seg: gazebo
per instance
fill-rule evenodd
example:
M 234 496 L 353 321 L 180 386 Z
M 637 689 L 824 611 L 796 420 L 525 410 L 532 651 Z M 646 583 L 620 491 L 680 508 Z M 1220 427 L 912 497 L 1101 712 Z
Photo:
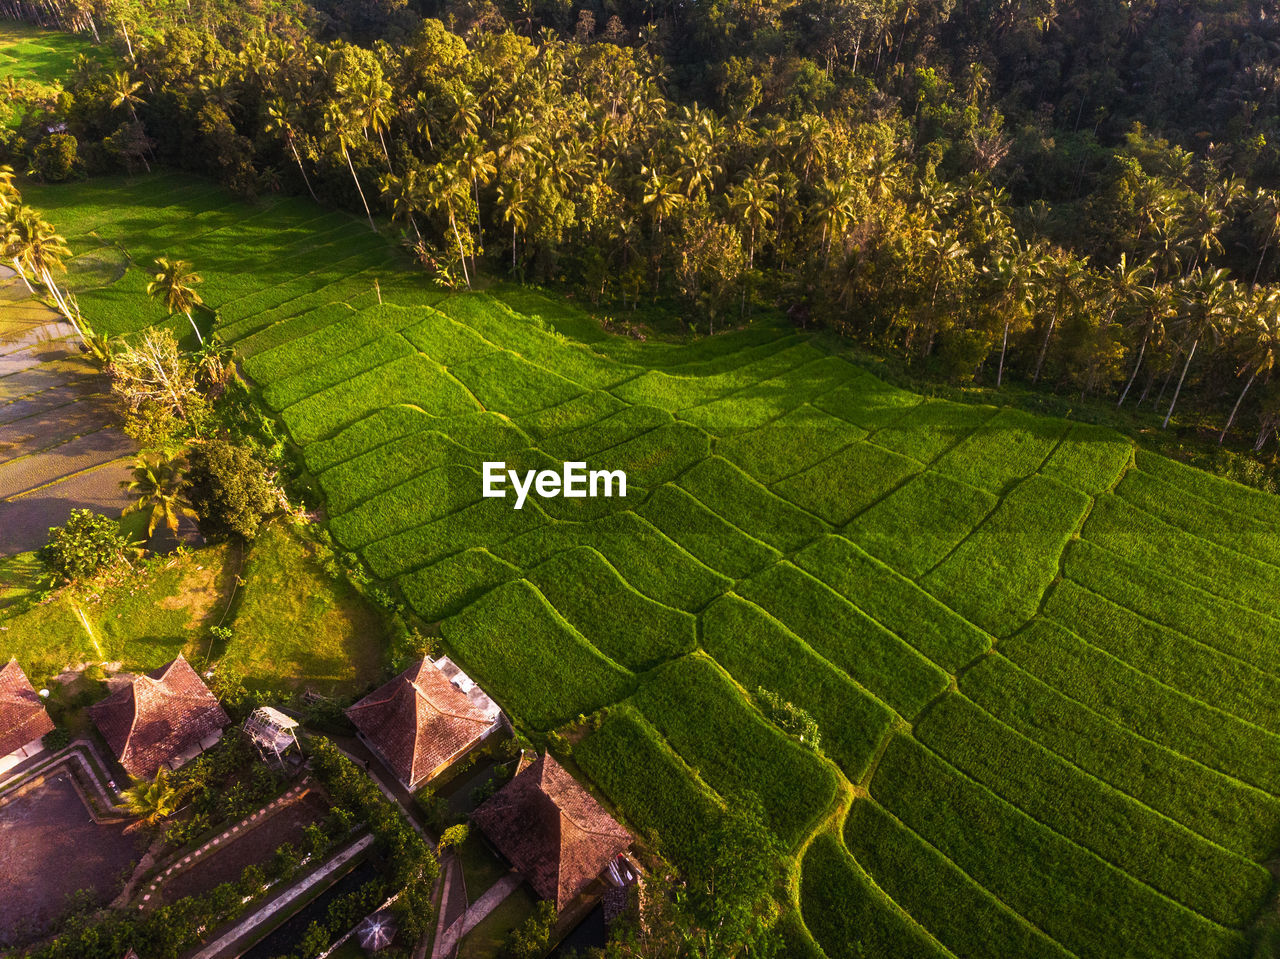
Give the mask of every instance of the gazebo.
M 295 729 L 299 724 L 286 714 L 272 707 L 262 706 L 255 709 L 246 720 L 243 727 L 245 733 L 258 749 L 264 758 L 273 758 L 283 765 L 284 761 L 283 757 L 290 747 L 298 747 Z

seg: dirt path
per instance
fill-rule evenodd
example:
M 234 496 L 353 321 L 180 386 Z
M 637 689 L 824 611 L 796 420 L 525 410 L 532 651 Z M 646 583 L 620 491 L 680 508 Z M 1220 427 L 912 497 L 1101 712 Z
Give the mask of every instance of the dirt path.
M 131 502 L 119 485 L 129 477 L 136 445 L 120 431 L 110 402 L 107 378 L 81 353 L 74 329 L 56 312 L 34 299 L 9 268 L 0 267 L 0 556 L 39 548 L 47 542 L 49 527 L 64 524 L 72 509 L 85 508 L 116 516 Z

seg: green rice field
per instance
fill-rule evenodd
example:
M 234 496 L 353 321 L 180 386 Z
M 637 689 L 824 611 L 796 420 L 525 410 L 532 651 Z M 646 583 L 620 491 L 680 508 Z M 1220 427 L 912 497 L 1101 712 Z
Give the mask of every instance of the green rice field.
M 1014 411 L 921 398 L 878 379 L 822 339 L 769 323 L 681 344 L 611 336 L 575 304 L 517 287 L 448 295 L 411 270 L 390 242 L 353 218 L 292 199 L 247 207 L 201 180 L 164 175 L 23 190 L 82 254 L 120 250 L 123 270 L 85 273 L 75 292 L 99 329 L 125 335 L 164 319 L 144 297 L 145 267 L 159 254 L 193 261 L 215 328 L 296 440 L 326 502 L 334 535 L 441 631 L 446 649 L 533 738 L 594 715 L 571 758 L 628 823 L 679 865 L 699 861 L 718 816 L 748 801 L 787 851 L 790 882 L 778 905 L 791 942 L 812 955 L 972 959 L 1222 959 L 1252 955 L 1254 925 L 1273 908 L 1270 862 L 1280 839 L 1280 501 L 1140 450 L 1115 432 Z M 626 499 L 482 499 L 480 464 L 493 459 L 524 470 L 569 460 L 628 472 Z M 822 731 L 818 752 L 769 720 L 762 689 L 807 710 Z

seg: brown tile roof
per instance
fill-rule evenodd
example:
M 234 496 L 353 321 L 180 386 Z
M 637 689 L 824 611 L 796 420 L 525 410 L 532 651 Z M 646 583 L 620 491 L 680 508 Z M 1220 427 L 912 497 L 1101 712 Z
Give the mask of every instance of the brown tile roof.
M 137 778 L 151 779 L 159 768 L 223 729 L 229 722 L 229 718 L 207 687 L 183 656 L 179 655 L 175 660 L 146 675 L 138 677 L 89 709 L 91 717 L 127 772 Z
M 16 660 L 10 660 L 0 671 L 0 756 L 6 756 L 51 731 L 54 727 L 41 700 Z
M 473 744 L 492 726 L 493 722 L 429 660 L 423 659 L 348 709 L 346 714 L 370 743 L 376 747 L 402 782 L 412 787 L 455 754 Z
M 473 819 L 498 849 L 528 879 L 538 895 L 554 902 L 561 911 L 593 880 L 599 877 L 611 860 L 630 846 L 632 838 L 550 754 L 543 754 L 473 812 Z

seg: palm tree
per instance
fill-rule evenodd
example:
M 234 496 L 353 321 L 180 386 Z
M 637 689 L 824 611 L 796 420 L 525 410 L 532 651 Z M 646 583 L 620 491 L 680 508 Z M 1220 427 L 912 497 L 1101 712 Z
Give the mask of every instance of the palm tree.
M 201 333 L 193 318 L 192 312 L 195 306 L 202 304 L 202 299 L 193 287 L 203 282 L 202 277 L 195 273 L 189 262 L 161 257 L 155 261 L 156 272 L 153 280 L 147 285 L 147 292 L 152 298 L 162 300 L 170 315 L 181 313 L 186 315 L 200 345 L 205 345 Z
M 135 106 L 146 103 L 136 94 L 142 85 L 141 81 L 136 81 L 132 79 L 127 71 L 116 71 L 110 78 L 108 82 L 108 91 L 111 98 L 110 105 L 113 110 L 123 106 L 127 106 L 133 124 L 139 124 Z M 142 155 L 144 166 L 149 173 L 150 169 L 146 156 Z
M 855 215 L 859 204 L 858 191 L 852 179 L 843 177 L 833 181 L 825 177 L 817 189 L 817 196 L 813 209 L 813 214 L 822 224 L 821 242 L 823 246 L 824 259 L 829 261 L 831 252 L 832 242 L 837 235 L 842 236 Z
M 748 226 L 748 270 L 753 268 L 757 232 L 772 224 L 777 208 L 777 173 L 766 169 L 768 162 L 765 158 L 740 183 L 730 188 L 728 199 L 729 209 Z
M 1239 376 L 1249 371 L 1249 377 L 1235 403 L 1219 438 L 1220 446 L 1234 422 L 1243 400 L 1259 374 L 1269 374 L 1274 367 L 1280 351 L 1280 292 L 1270 290 L 1255 299 L 1252 327 L 1252 343 L 1244 363 L 1239 371 Z
M 1053 297 L 1052 311 L 1037 361 L 1032 380 L 1034 385 L 1039 379 L 1053 332 L 1060 317 L 1070 309 L 1075 310 L 1083 301 L 1085 276 L 1083 266 L 1077 258 L 1061 250 L 1043 265 L 1040 277 L 1042 288 Z
M 674 180 L 652 167 L 644 167 L 641 175 L 645 177 L 642 193 L 642 206 L 648 207 L 652 212 L 656 222 L 656 233 L 661 235 L 664 220 L 678 209 L 684 199 L 683 195 L 676 187 Z
M 142 455 L 136 458 L 131 481 L 121 481 L 122 488 L 137 497 L 137 502 L 124 511 L 126 515 L 145 511 L 148 515 L 147 535 L 151 538 L 162 521 L 170 532 L 176 535 L 182 515 L 195 516 L 194 512 L 185 499 L 183 492 L 183 468 L 179 457 Z
M 176 787 L 170 782 L 168 770 L 162 766 L 157 770 L 154 780 L 135 779 L 130 787 L 124 791 L 122 795 L 127 809 L 145 826 L 153 826 L 173 815 L 180 807 L 188 791 L 188 787 Z
M 1219 269 L 1207 274 L 1197 270 L 1179 284 L 1182 324 L 1191 343 L 1171 402 L 1161 427 L 1167 428 L 1181 391 L 1188 369 L 1200 343 L 1207 336 L 1217 341 L 1221 336 L 1222 329 L 1236 303 L 1236 291 L 1234 282 L 1227 279 L 1227 271 Z
M 425 197 L 428 207 L 434 210 L 445 210 L 458 247 L 462 269 L 467 287 L 471 288 L 471 281 L 467 266 L 466 251 L 456 217 L 457 206 L 460 202 L 464 202 L 469 192 L 469 183 L 457 166 L 440 163 L 433 168 L 433 174 L 426 184 Z
M 1253 199 L 1253 203 L 1249 218 L 1256 232 L 1264 237 L 1263 243 L 1252 279 L 1252 285 L 1256 285 L 1270 246 L 1280 231 L 1280 191 L 1270 191 L 1259 189 Z
M 1123 405 L 1137 377 L 1149 345 L 1158 344 L 1162 341 L 1165 333 L 1165 321 L 1170 316 L 1173 306 L 1173 299 L 1170 287 L 1166 284 L 1155 284 L 1141 288 L 1138 292 L 1134 312 L 1135 320 L 1134 324 L 1143 331 L 1140 346 L 1132 373 L 1118 400 L 1117 410 Z
M 422 197 L 422 187 L 418 169 L 411 166 L 402 178 L 387 173 L 380 178 L 380 188 L 383 198 L 391 202 L 393 222 L 408 223 L 413 229 L 419 241 L 423 239 L 413 214 L 420 204 Z
M 72 254 L 65 241 L 48 222 L 41 219 L 34 210 L 17 203 L 4 210 L 0 225 L 0 242 L 5 258 L 9 260 L 30 291 L 34 293 L 27 275 L 29 270 L 32 279 L 44 284 L 60 312 L 72 323 L 82 340 L 86 339 L 86 332 L 73 298 L 63 294 L 51 275 L 56 270 L 66 271 L 65 261 Z
M 268 117 L 263 129 L 269 133 L 279 133 L 291 151 L 313 201 L 319 202 L 303 165 L 296 143 L 297 139 L 294 118 L 282 100 L 276 99 L 268 107 Z
M 997 306 L 1004 319 L 1001 350 L 998 366 L 996 388 L 1001 387 L 1010 331 L 1014 321 L 1028 317 L 1034 308 L 1035 272 L 1035 258 L 1037 254 L 1034 249 L 1020 248 L 1006 255 L 998 255 L 992 266 L 984 267 L 983 271 L 993 282 L 998 292 L 996 298 Z
M 336 104 L 331 104 L 325 109 L 324 120 L 324 127 L 339 148 L 347 163 L 361 200 L 371 229 L 376 233 L 377 229 L 347 146 L 353 142 L 353 133 L 350 127 L 346 113 Z
M 512 274 L 517 272 L 517 237 L 519 232 L 527 228 L 529 219 L 528 212 L 530 202 L 523 179 L 515 179 L 507 184 L 500 184 L 498 188 L 497 201 L 501 211 L 501 216 L 504 223 L 510 223 L 512 230 Z

